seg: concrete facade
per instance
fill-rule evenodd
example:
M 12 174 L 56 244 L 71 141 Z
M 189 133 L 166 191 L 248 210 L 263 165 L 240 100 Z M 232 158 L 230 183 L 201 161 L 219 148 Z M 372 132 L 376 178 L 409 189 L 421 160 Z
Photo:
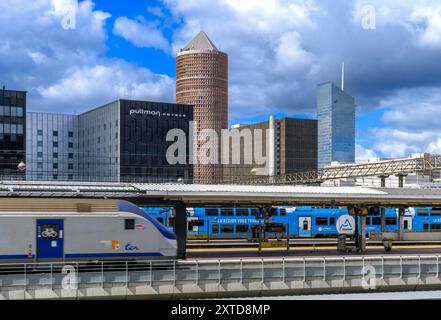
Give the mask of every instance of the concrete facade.
M 284 118 L 275 120 L 275 151 L 275 175 L 282 175 L 291 173 L 309 171 L 317 169 L 317 120 L 289 118 Z M 230 139 L 228 164 L 224 164 L 224 181 L 234 181 L 240 179 L 247 180 L 255 176 L 269 176 L 269 151 L 269 122 L 262 122 L 257 124 L 236 126 L 228 131 L 231 133 L 238 132 L 242 135 L 239 149 L 233 145 L 233 140 Z M 256 161 L 256 152 L 264 157 L 266 161 L 263 165 Z M 245 163 L 245 155 L 253 155 L 253 160 L 251 164 Z M 253 139 L 251 143 L 245 140 L 245 132 L 249 132 Z M 233 162 L 233 156 L 240 154 L 240 163 L 238 164 Z
M 171 270 L 161 269 L 153 271 L 146 270 L 140 271 L 114 271 L 81 273 L 79 284 L 72 278 L 68 288 L 62 288 L 63 274 L 53 273 L 51 285 L 41 284 L 40 274 L 31 274 L 24 276 L 20 274 L 1 276 L 2 285 L 0 292 L 0 299 L 58 299 L 62 298 L 79 299 L 102 298 L 140 299 L 226 298 L 318 294 L 366 293 L 402 291 L 441 290 L 441 281 L 439 271 L 439 256 L 372 256 L 364 257 L 359 256 L 326 258 L 248 259 L 223 261 L 219 260 L 191 261 L 176 261 L 170 265 Z M 362 269 L 369 266 L 369 274 Z M 48 283 L 47 275 L 43 275 Z

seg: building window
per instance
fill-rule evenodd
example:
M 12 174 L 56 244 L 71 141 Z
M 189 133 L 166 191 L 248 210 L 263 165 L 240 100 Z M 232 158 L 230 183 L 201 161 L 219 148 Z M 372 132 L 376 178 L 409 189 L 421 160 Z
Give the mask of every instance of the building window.
M 38 158 L 42 158 L 43 156 L 43 152 L 37 152 L 37 156 Z
M 70 130 L 68 134 L 69 138 L 73 138 L 73 132 L 71 131 Z
M 73 143 L 71 142 L 68 143 L 68 148 L 73 148 Z
M 39 136 L 43 136 L 43 130 L 37 130 L 37 135 Z
M 37 168 L 39 169 L 43 169 L 43 163 L 42 162 L 38 162 L 37 164 Z
M 68 175 L 68 180 L 73 180 L 73 175 L 71 174 Z
M 73 153 L 69 153 L 68 156 L 69 159 L 73 159 Z
M 53 153 L 53 158 L 58 158 L 58 153 L 56 152 Z
M 56 141 L 53 142 L 53 146 L 54 148 L 58 147 L 58 142 Z
M 74 164 L 70 163 L 68 165 L 68 170 L 73 170 L 73 165 Z
M 38 141 L 37 144 L 38 147 L 43 147 L 43 141 Z
M 58 174 L 53 174 L 52 178 L 54 179 L 52 180 L 58 180 Z
M 54 137 L 58 137 L 58 131 L 53 131 L 53 135 Z
M 58 169 L 58 163 L 53 163 L 53 169 Z

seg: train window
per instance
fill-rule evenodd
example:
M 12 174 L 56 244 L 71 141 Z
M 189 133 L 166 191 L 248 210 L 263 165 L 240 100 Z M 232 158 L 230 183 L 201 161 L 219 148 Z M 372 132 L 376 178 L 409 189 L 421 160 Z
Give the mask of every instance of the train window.
M 429 213 L 428 209 L 418 209 L 418 216 L 428 216 L 429 214 Z
M 205 211 L 205 215 L 208 216 L 218 216 L 218 209 L 216 208 L 206 208 Z
M 284 208 L 280 208 L 279 213 L 280 211 L 280 216 L 286 216 L 286 209 Z
M 236 216 L 247 216 L 249 215 L 248 210 L 247 208 L 236 208 Z
M 174 226 L 174 219 L 175 219 L 172 215 L 169 219 L 169 226 Z
M 234 231 L 234 225 L 221 225 L 221 232 L 224 233 L 233 233 Z
M 430 226 L 430 230 L 433 231 L 440 231 L 441 229 L 441 224 L 431 224 Z
M 277 223 L 271 223 L 267 225 L 266 224 L 265 229 L 266 231 L 272 233 L 280 233 L 285 232 L 285 226 L 283 224 Z
M 430 215 L 433 216 L 441 216 L 441 208 L 432 208 Z
M 205 224 L 205 220 L 193 220 L 193 224 L 194 226 L 203 227 Z
M 134 230 L 135 228 L 135 219 L 125 219 L 125 230 Z
M 366 225 L 371 225 L 371 218 L 370 217 L 366 217 Z
M 193 230 L 193 227 L 203 227 L 204 225 L 204 220 L 192 220 L 188 222 L 188 230 L 191 231 Z
M 328 218 L 324 217 L 317 217 L 315 220 L 315 224 L 318 225 L 328 225 Z
M 219 227 L 218 223 L 213 223 L 212 226 L 212 233 L 218 233 L 219 231 Z
M 234 212 L 232 208 L 221 208 L 221 216 L 234 216 Z
M 330 221 L 329 224 L 331 225 L 335 225 L 335 217 L 330 217 Z
M 249 225 L 236 225 L 236 232 L 239 233 L 247 233 L 249 230 Z
M 162 224 L 164 223 L 164 219 L 162 217 L 158 217 L 157 220 L 159 222 Z
M 381 225 L 381 218 L 377 218 L 376 216 L 376 218 L 372 218 L 372 225 Z
M 256 216 L 259 215 L 259 210 L 256 208 L 251 208 L 251 214 L 252 216 Z
M 386 218 L 385 222 L 387 226 L 388 225 L 396 225 L 397 223 L 397 219 L 395 218 Z

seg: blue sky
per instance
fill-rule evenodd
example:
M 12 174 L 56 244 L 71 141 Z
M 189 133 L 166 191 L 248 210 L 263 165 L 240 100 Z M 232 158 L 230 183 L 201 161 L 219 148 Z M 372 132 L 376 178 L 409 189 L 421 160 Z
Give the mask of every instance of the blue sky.
M 28 90 L 28 109 L 55 112 L 78 113 L 118 98 L 129 98 L 175 102 L 175 53 L 203 28 L 218 47 L 229 54 L 230 91 L 229 104 L 230 124 L 266 120 L 270 114 L 315 118 L 315 84 L 331 80 L 339 83 L 341 61 L 346 63 L 346 90 L 355 97 L 357 105 L 357 159 L 363 159 L 376 156 L 395 157 L 407 156 L 413 152 L 441 153 L 441 128 L 438 123 L 441 113 L 441 3 L 437 0 L 370 0 L 368 5 L 362 0 L 135 0 L 129 1 L 115 0 L 2 0 L 0 4 L 0 78 L 7 87 Z M 65 29 L 62 22 L 72 11 L 75 7 L 75 28 Z

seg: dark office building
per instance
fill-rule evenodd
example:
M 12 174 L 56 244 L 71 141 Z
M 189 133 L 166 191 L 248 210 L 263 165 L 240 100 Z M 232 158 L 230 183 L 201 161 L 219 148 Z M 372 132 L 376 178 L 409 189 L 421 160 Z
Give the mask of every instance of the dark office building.
M 278 122 L 280 133 L 280 174 L 287 174 L 291 173 L 315 170 L 317 169 L 317 158 L 318 154 L 317 147 L 317 120 L 288 118 L 282 118 Z
M 193 121 L 193 107 L 188 105 L 140 101 L 120 100 L 120 107 L 121 131 L 121 174 L 121 181 L 126 179 L 132 181 L 138 177 L 146 177 L 149 182 L 176 182 L 180 179 L 191 183 L 193 179 L 193 169 L 190 163 L 189 153 L 190 121 Z M 173 129 L 180 129 L 184 131 L 187 140 L 186 147 L 186 165 L 170 165 L 166 158 L 167 150 L 173 142 L 166 142 L 167 133 Z
M 193 166 L 189 163 L 190 157 L 189 142 L 190 123 L 193 119 L 193 107 L 187 105 L 167 103 L 126 100 L 118 100 L 80 115 L 79 120 L 79 157 L 80 176 L 87 180 L 133 182 L 192 182 L 193 176 Z M 186 139 L 186 160 L 184 164 L 169 164 L 166 156 L 167 150 L 175 141 L 166 141 L 167 132 L 172 129 L 181 129 Z
M 25 179 L 25 172 L 18 170 L 18 165 L 21 161 L 25 162 L 26 150 L 25 144 L 26 110 L 26 91 L 7 90 L 3 87 L 0 91 L 0 173 L 1 179 Z

